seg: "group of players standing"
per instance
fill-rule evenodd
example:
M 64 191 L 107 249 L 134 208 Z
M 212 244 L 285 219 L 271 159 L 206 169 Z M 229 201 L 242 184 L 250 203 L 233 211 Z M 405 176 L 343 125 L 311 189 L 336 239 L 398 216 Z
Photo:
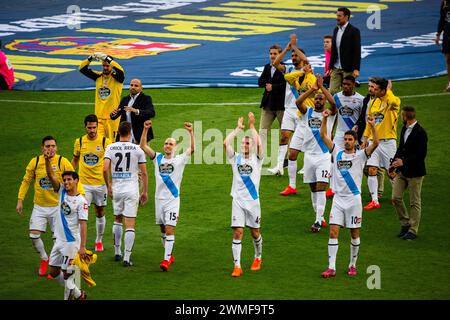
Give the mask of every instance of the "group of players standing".
M 84 299 L 86 294 L 75 285 L 72 261 L 78 253 L 83 258 L 86 254 L 86 244 L 88 208 L 91 204 L 95 205 L 97 237 L 95 243 L 95 251 L 103 251 L 102 239 L 106 223 L 104 210 L 108 194 L 112 199 L 115 218 L 113 229 L 116 262 L 121 260 L 126 268 L 132 266 L 131 254 L 135 238 L 135 221 L 139 204 L 147 203 L 148 180 L 145 154 L 154 162 L 156 187 L 155 196 L 156 224 L 160 225 L 164 256 L 159 268 L 166 272 L 174 261 L 173 250 L 180 205 L 180 188 L 184 168 L 195 148 L 192 123 L 183 124 L 190 135 L 190 146 L 183 154 L 175 156 L 177 142 L 172 138 L 165 139 L 163 153 L 155 152 L 147 143 L 147 133 L 152 125 L 150 120 L 145 121 L 143 131 L 139 145 L 131 143 L 132 131 L 130 122 L 113 122 L 111 114 L 118 105 L 124 77 L 123 68 L 108 55 L 96 53 L 83 62 L 80 68 L 83 74 L 96 81 L 96 115 L 89 115 L 83 120 L 87 134 L 75 140 L 72 163 L 56 153 L 56 139 L 49 135 L 42 140 L 42 155 L 34 158 L 29 163 L 18 195 L 17 212 L 22 213 L 24 199 L 31 181 L 35 180 L 34 206 L 30 222 L 30 238 L 42 260 L 39 275 L 44 276 L 50 264 L 50 276 L 65 285 L 65 298 Z M 400 101 L 392 92 L 390 82 L 381 78 L 371 78 L 369 82 L 370 99 L 366 114 L 363 114 L 363 97 L 354 91 L 355 78 L 350 75 L 344 77 L 342 83 L 343 90 L 333 95 L 327 89 L 321 76 L 315 75 L 303 51 L 297 47 L 297 38 L 293 35 L 283 52 L 274 52 L 273 66 L 283 73 L 286 81 L 285 114 L 281 126 L 281 130 L 294 132 L 289 147 L 289 164 L 290 188 L 295 189 L 297 154 L 304 151 L 304 183 L 310 184 L 312 205 L 316 215 L 311 230 L 317 232 L 326 225 L 324 217 L 326 201 L 325 191 L 330 177 L 334 197 L 330 215 L 329 266 L 321 275 L 325 277 L 335 277 L 339 227 L 348 227 L 351 231 L 351 257 L 347 274 L 354 277 L 360 242 L 359 231 L 362 219 L 361 181 L 366 160 L 369 167 L 369 187 L 373 200 L 367 209 L 379 207 L 373 182 L 377 167 L 388 168 L 396 150 L 396 132 Z M 248 116 L 249 135 L 242 139 L 239 152 L 235 152 L 231 146 L 238 132 L 244 129 L 244 119 L 239 117 L 236 129 L 225 138 L 224 145 L 233 173 L 232 192 L 232 223 L 233 233 L 232 250 L 234 262 L 233 277 L 241 276 L 243 272 L 240 261 L 244 227 L 250 227 L 256 254 L 250 270 L 255 271 L 261 269 L 263 240 L 260 232 L 261 212 L 259 197 L 259 188 L 263 159 L 264 143 L 256 129 L 254 115 L 250 112 Z M 47 223 L 51 226 L 56 239 L 49 259 L 40 236 L 45 231 Z M 366 124 L 360 147 L 356 124 L 362 114 Z M 92 71 L 87 67 L 93 59 L 103 62 L 103 72 Z M 281 64 L 283 56 L 292 50 L 292 66 Z M 273 173 L 282 172 L 283 168 L 281 164 L 272 169 Z M 106 107 L 106 100 L 112 97 L 108 104 L 114 108 Z M 280 149 L 283 161 L 286 152 Z M 124 241 L 124 251 L 122 255 L 122 237 Z M 125 234 L 123 238 L 123 223 L 125 224 Z M 79 173 L 74 170 L 78 165 Z

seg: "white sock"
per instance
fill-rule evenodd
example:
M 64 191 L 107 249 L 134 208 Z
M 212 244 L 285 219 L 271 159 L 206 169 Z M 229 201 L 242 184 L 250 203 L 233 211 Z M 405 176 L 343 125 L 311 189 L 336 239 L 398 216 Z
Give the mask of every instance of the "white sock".
M 164 260 L 165 260 L 169 261 L 172 255 L 175 239 L 175 235 L 168 235 L 166 236 L 165 245 Z
M 316 222 L 322 223 L 320 222 L 322 222 L 326 204 L 326 192 L 324 191 L 319 191 L 314 193 L 316 193 L 316 210 L 317 208 L 316 215 Z
M 311 198 L 313 209 L 315 214 L 317 214 L 317 196 L 315 192 L 311 192 Z
M 338 249 L 338 239 L 330 238 L 329 237 L 328 248 L 329 264 L 329 268 L 335 270 L 336 270 L 336 257 Z
M 378 203 L 378 183 L 377 176 L 368 176 L 368 186 L 370 194 L 371 194 L 372 200 Z
M 33 246 L 40 256 L 41 260 L 48 260 L 48 256 L 45 250 L 45 247 L 43 242 L 39 235 L 30 234 L 30 237 L 32 241 L 32 244 Z
M 135 230 L 130 228 L 125 230 L 124 245 L 125 249 L 124 256 L 124 261 L 128 261 L 129 262 L 133 247 L 135 238 Z
M 360 242 L 360 238 L 359 237 L 355 239 L 352 238 L 351 240 L 350 251 L 350 262 L 349 267 L 351 266 L 355 266 L 356 268 L 356 262 L 358 257 L 359 251 Z
M 260 235 L 258 239 L 254 239 L 253 241 L 255 252 L 255 258 L 261 259 L 262 255 L 262 248 L 263 242 L 262 235 Z
M 122 254 L 121 250 L 122 236 L 123 228 L 121 223 L 114 222 L 113 229 L 114 243 L 115 251 L 115 255 L 120 255 Z
M 166 233 L 165 235 L 165 233 L 161 233 L 161 240 L 163 248 L 165 248 Z
M 96 228 L 97 234 L 95 243 L 96 242 L 102 242 L 102 240 L 104 232 L 106 225 L 106 217 L 104 216 L 102 217 L 96 217 Z
M 240 261 L 241 257 L 241 251 L 242 247 L 241 240 L 239 240 L 233 239 L 232 244 L 232 254 L 233 252 L 234 265 L 237 267 L 241 267 Z
M 286 154 L 288 150 L 288 146 L 287 144 L 285 145 L 279 145 L 278 158 L 278 165 L 281 169 L 283 166 L 283 165 Z
M 76 286 L 75 281 L 75 277 L 74 273 L 68 277 L 69 278 L 65 280 L 65 284 L 64 299 L 67 300 L 68 300 L 69 297 L 71 292 L 72 292 L 74 298 L 79 298 L 81 294 L 81 293 L 80 289 Z
M 290 186 L 295 189 L 296 187 L 296 183 L 297 167 L 297 163 L 296 159 L 295 161 L 288 160 L 288 168 L 289 182 L 289 186 Z

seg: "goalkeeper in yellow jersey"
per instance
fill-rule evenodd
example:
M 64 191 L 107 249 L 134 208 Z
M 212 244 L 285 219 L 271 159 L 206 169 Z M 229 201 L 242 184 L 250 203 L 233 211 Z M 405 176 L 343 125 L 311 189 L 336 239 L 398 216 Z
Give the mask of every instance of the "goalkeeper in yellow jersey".
M 114 120 L 110 120 L 110 113 L 119 106 L 121 98 L 122 89 L 125 76 L 123 68 L 110 56 L 103 53 L 95 53 L 84 60 L 83 60 L 80 66 L 80 72 L 90 79 L 94 80 L 96 85 L 95 106 L 95 114 L 98 118 L 98 134 L 106 137 L 112 141 L 115 141 L 115 137 L 119 126 L 120 119 Z M 102 72 L 93 70 L 88 67 L 93 60 L 102 61 Z

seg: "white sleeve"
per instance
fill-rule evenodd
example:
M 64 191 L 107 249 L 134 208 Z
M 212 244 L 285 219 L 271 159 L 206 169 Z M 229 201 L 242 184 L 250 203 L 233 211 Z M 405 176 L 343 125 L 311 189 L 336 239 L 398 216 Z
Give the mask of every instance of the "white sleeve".
M 188 152 L 186 152 L 180 155 L 181 159 L 181 161 L 184 165 L 188 164 L 189 160 L 190 160 L 191 156 L 186 153 Z
M 78 219 L 81 220 L 88 220 L 88 213 L 89 207 L 87 202 L 85 198 L 82 195 L 83 200 L 82 203 L 80 203 L 78 210 Z
M 139 146 L 138 153 L 138 162 L 139 164 L 146 163 L 146 157 L 144 152 Z
M 111 150 L 109 146 L 107 146 L 104 154 L 104 159 L 110 159 L 110 160 L 112 159 Z
M 230 163 L 231 164 L 235 164 L 236 160 L 237 153 L 235 151 L 233 155 L 233 156 L 229 158 L 228 159 Z

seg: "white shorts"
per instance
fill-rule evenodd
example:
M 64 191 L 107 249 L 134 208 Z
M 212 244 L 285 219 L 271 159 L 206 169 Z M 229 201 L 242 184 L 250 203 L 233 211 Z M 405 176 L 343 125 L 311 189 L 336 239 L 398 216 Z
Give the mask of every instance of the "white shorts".
M 342 197 L 335 194 L 333 199 L 329 223 L 352 229 L 357 228 L 361 228 L 362 218 L 362 206 L 361 195 L 346 196 Z
M 168 200 L 160 199 L 155 199 L 155 212 L 156 224 L 160 225 L 164 225 L 175 226 L 177 225 L 180 209 L 180 197 Z
M 233 198 L 232 203 L 232 218 L 231 227 L 239 227 L 243 228 L 247 226 L 251 228 L 259 229 L 261 220 L 261 212 L 260 203 L 259 199 L 253 200 L 240 200 Z
M 138 209 L 139 201 L 139 193 L 121 193 L 117 194 L 113 194 L 113 208 L 115 216 L 122 215 L 128 218 L 136 218 Z
M 29 223 L 29 230 L 38 230 L 36 231 L 46 232 L 47 223 L 50 227 L 50 229 L 53 233 L 54 227 L 54 219 L 55 215 L 59 213 L 59 206 L 44 207 L 34 204 L 31 216 Z
M 300 119 L 298 115 L 297 114 L 297 110 L 289 109 L 285 109 L 284 113 L 281 126 L 281 130 L 285 130 L 294 132 Z
M 55 267 L 59 267 L 63 270 L 67 270 L 70 265 L 70 263 L 76 256 L 80 246 L 79 238 L 77 241 L 71 242 L 67 242 L 59 240 L 56 240 L 51 252 L 49 261 L 49 265 Z
M 289 147 L 290 149 L 294 149 L 300 151 L 302 151 L 303 147 L 304 138 L 306 130 L 306 128 L 305 126 L 300 124 L 300 122 L 299 122 L 292 137 Z
M 387 139 L 383 140 L 380 140 L 380 144 L 378 146 L 374 151 L 371 156 L 367 161 L 367 166 L 372 166 L 380 168 L 381 167 L 387 169 L 390 167 L 391 162 L 395 155 L 397 149 L 396 140 L 394 139 Z M 369 140 L 369 144 L 373 143 Z
M 324 182 L 326 183 L 329 181 L 331 165 L 331 154 L 327 152 L 322 154 L 314 154 L 304 153 L 304 173 L 303 182 L 306 183 Z
M 96 185 L 98 186 L 86 185 L 84 184 L 82 185 L 85 191 L 85 197 L 88 202 L 89 207 L 92 203 L 98 207 L 102 207 L 107 205 L 107 189 L 106 185 Z

